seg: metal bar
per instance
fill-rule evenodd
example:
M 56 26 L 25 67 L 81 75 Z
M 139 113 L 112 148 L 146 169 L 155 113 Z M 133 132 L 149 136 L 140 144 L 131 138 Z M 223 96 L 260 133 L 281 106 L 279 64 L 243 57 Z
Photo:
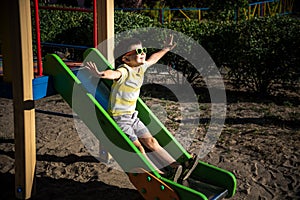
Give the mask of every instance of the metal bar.
M 69 48 L 80 49 L 84 49 L 91 48 L 91 46 L 81 46 L 77 45 L 61 44 L 53 43 L 45 42 L 40 43 L 43 45 L 41 46 L 49 46 L 56 47 Z
M 37 74 L 38 76 L 42 76 L 43 72 L 42 62 L 42 58 L 41 41 L 40 30 L 39 13 L 39 9 L 38 0 L 34 0 L 35 19 L 36 29 L 36 36 L 37 54 Z
M 97 23 L 97 0 L 93 0 L 93 37 L 94 47 L 96 48 L 98 45 L 98 30 L 97 26 L 98 28 Z

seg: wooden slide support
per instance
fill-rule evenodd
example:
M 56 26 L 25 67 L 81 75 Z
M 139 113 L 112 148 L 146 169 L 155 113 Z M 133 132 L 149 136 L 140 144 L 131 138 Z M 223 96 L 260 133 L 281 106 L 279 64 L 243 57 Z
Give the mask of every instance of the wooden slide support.
M 132 183 L 143 197 L 146 200 L 178 200 L 180 199 L 175 191 L 168 185 L 160 179 L 155 176 L 151 173 L 142 168 L 135 168 L 132 173 L 128 173 L 128 177 Z

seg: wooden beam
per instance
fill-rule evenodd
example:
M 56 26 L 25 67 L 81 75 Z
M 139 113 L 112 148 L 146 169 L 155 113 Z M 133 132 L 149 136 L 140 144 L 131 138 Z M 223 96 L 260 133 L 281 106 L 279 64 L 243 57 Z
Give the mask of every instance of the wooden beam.
M 5 33 L 2 35 L 5 48 L 2 49 L 5 55 L 4 60 L 6 60 L 9 68 L 13 69 L 13 75 L 12 79 L 13 89 L 14 125 L 15 149 L 15 193 L 17 198 L 22 199 L 29 199 L 34 191 L 35 168 L 36 164 L 35 122 L 35 114 L 32 87 L 33 73 L 32 34 L 30 0 L 1 0 L 1 12 L 4 12 L 2 21 L 5 21 L 6 27 L 1 28 L 6 29 Z
M 98 41 L 100 45 L 98 47 L 99 51 L 106 57 L 109 62 L 109 63 L 114 64 L 114 58 L 113 54 L 114 46 L 114 0 L 97 0 L 97 23 Z

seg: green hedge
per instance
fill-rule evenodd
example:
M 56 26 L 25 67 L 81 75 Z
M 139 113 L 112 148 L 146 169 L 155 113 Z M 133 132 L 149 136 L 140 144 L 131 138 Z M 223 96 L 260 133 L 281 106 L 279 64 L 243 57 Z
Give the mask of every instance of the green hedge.
M 70 12 L 58 10 L 40 10 L 39 14 L 40 16 L 41 42 L 45 42 L 63 44 L 67 44 L 89 46 L 93 46 L 93 17 L 92 13 L 76 12 Z M 115 32 L 117 33 L 125 31 L 129 29 L 133 29 L 141 27 L 145 27 L 154 26 L 155 22 L 149 17 L 138 14 L 128 12 L 116 11 L 115 14 Z M 82 54 L 84 50 L 76 50 L 72 58 L 78 60 L 82 59 Z M 47 53 L 51 53 L 59 48 L 43 47 L 43 55 L 46 55 Z M 36 52 L 36 47 L 34 47 L 34 52 Z M 33 30 L 34 34 L 36 32 Z
M 63 43 L 67 44 L 82 45 L 87 45 L 92 44 L 92 20 L 92 14 L 88 13 L 73 12 L 69 12 L 58 10 L 40 10 L 39 14 L 40 18 L 41 37 L 41 41 L 44 42 Z
M 225 67 L 229 70 L 228 76 L 237 87 L 245 87 L 251 90 L 262 93 L 270 92 L 274 85 L 279 84 L 289 85 L 299 80 L 299 53 L 300 39 L 299 35 L 300 29 L 299 20 L 284 16 L 274 16 L 276 17 L 255 18 L 251 20 L 237 22 L 223 21 L 204 21 L 200 23 L 196 21 L 188 21 L 172 22 L 168 24 L 164 24 L 164 27 L 180 32 L 192 38 L 200 43 L 212 57 L 218 67 Z M 89 46 L 93 45 L 92 36 L 93 32 L 92 13 L 87 13 L 58 11 L 40 10 L 41 38 L 42 42 L 50 42 Z M 115 32 L 118 33 L 128 30 L 143 27 L 162 27 L 162 25 L 149 17 L 134 13 L 129 12 L 115 11 Z M 169 55 L 161 61 L 167 63 L 174 62 L 177 69 L 185 72 L 191 82 L 198 73 L 182 58 L 173 55 Z M 77 58 L 81 59 L 82 54 L 78 53 Z M 191 69 L 186 70 L 189 65 Z
M 300 51 L 299 53 L 300 39 L 299 35 L 300 29 L 299 20 L 286 16 L 274 16 L 276 17 L 255 18 L 251 20 L 245 20 L 238 23 L 234 22 L 226 22 L 222 21 L 218 22 L 209 21 L 201 23 L 188 21 L 182 22 L 174 22 L 168 25 L 169 28 L 182 32 L 191 37 L 200 43 L 212 57 L 218 67 L 226 67 L 228 70 L 228 77 L 232 80 L 236 87 L 242 87 L 263 94 L 270 93 L 275 85 L 282 84 L 285 86 L 292 86 L 300 79 L 299 59 Z
M 229 76 L 234 82 L 236 86 L 246 87 L 252 90 L 263 94 L 271 92 L 275 85 L 282 84 L 285 86 L 292 86 L 299 80 L 300 70 L 299 68 L 300 54 L 299 48 L 300 44 L 300 27 L 299 20 L 287 17 L 278 16 L 274 17 L 257 18 L 235 25 L 231 37 L 237 38 L 225 49 L 228 59 L 219 62 L 230 67 Z
M 58 10 L 40 10 L 40 16 L 41 38 L 42 42 L 48 42 L 68 44 L 89 46 L 93 46 L 93 18 L 92 13 L 74 12 L 70 12 Z M 146 27 L 155 26 L 156 24 L 152 18 L 141 15 L 129 12 L 115 11 L 115 32 L 117 33 L 125 31 L 129 29 L 133 29 L 142 27 Z

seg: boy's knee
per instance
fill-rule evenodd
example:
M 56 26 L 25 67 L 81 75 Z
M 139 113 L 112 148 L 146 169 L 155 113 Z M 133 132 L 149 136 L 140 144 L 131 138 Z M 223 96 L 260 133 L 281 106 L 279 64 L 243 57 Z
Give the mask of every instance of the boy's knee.
M 150 138 L 147 140 L 145 145 L 148 146 L 146 147 L 153 151 L 158 150 L 160 147 L 159 143 L 157 141 L 153 136 L 152 138 Z

